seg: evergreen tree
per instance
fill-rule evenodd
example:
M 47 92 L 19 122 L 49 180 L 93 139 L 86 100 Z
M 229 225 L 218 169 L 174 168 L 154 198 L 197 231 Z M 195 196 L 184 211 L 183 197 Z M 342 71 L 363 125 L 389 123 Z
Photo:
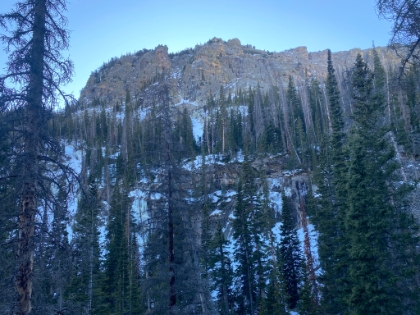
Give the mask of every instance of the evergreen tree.
M 343 149 L 345 140 L 344 125 L 340 101 L 340 93 L 331 58 L 331 51 L 328 49 L 328 72 L 326 85 L 331 119 L 331 136 L 330 140 L 332 153 L 332 160 L 336 181 L 334 185 L 336 192 L 338 195 L 342 194 L 344 188 L 340 186 L 340 182 L 338 179 L 342 176 L 345 171 L 345 158 Z M 339 207 L 340 200 L 336 200 L 337 207 Z
M 296 225 L 296 220 L 293 220 L 293 209 L 290 201 L 283 192 L 282 197 L 282 210 L 281 221 L 282 225 L 281 230 L 281 238 L 279 251 L 280 257 L 280 271 L 283 277 L 287 304 L 290 309 L 295 309 L 300 298 L 299 295 L 299 288 L 302 277 L 301 266 L 303 260 L 299 241 L 295 227 Z
M 286 315 L 290 313 L 286 309 L 286 304 L 285 292 L 283 289 L 283 282 L 282 277 L 274 267 L 270 272 L 268 279 L 269 282 L 266 289 L 266 296 L 261 303 L 258 315 Z
M 194 181 L 188 173 L 179 167 L 175 157 L 179 149 L 176 145 L 173 129 L 175 122 L 172 117 L 174 107 L 170 105 L 169 84 L 163 81 L 156 87 L 154 103 L 156 107 L 155 121 L 153 121 L 153 126 L 156 130 L 155 135 L 156 140 L 150 151 L 149 171 L 156 183 L 150 192 L 150 206 L 148 203 L 148 210 L 151 216 L 147 225 L 147 240 L 144 253 L 146 279 L 143 284 L 143 290 L 147 296 L 147 302 L 148 312 L 175 314 L 179 312 L 194 313 L 200 309 L 204 313 L 209 312 L 211 308 L 210 298 L 204 275 L 201 253 L 198 248 L 199 241 L 196 228 L 202 218 L 202 213 L 196 210 L 199 206 L 199 202 L 194 200 L 194 191 L 183 189 L 184 185 L 189 185 Z
M 212 279 L 212 289 L 217 291 L 217 308 L 221 315 L 226 315 L 231 314 L 233 306 L 232 287 L 232 270 L 230 258 L 227 249 L 229 245 L 223 234 L 221 223 L 219 221 L 216 228 L 215 234 L 210 244 L 209 262 Z
M 6 312 L 12 308 L 11 301 L 15 300 L 15 294 L 13 286 L 12 276 L 15 271 L 14 263 L 15 251 L 14 244 L 10 241 L 15 234 L 16 224 L 16 214 L 18 211 L 18 205 L 16 204 L 14 188 L 17 180 L 11 176 L 14 172 L 15 168 L 11 160 L 13 155 L 11 154 L 15 148 L 13 146 L 14 138 L 9 138 L 7 132 L 13 125 L 13 121 L 17 118 L 16 113 L 5 113 L 0 110 L 0 170 L 1 176 L 5 179 L 0 181 L 0 212 L 0 246 L 1 250 L 0 261 L 0 290 L 3 294 L 0 295 L 0 310 Z
M 332 52 L 328 51 L 328 74 L 326 83 L 331 125 L 329 137 L 322 142 L 318 180 L 319 191 L 321 195 L 316 212 L 308 214 L 313 215 L 315 224 L 319 233 L 319 250 L 320 262 L 323 273 L 320 278 L 322 285 L 322 308 L 326 314 L 339 314 L 344 308 L 343 291 L 346 287 L 345 283 L 347 278 L 346 262 L 346 247 L 344 222 L 346 207 L 346 158 L 344 125 L 340 101 L 340 93 L 331 57 Z
M 225 152 L 225 149 L 230 148 L 230 144 L 228 142 L 228 124 L 227 122 L 229 118 L 228 115 L 227 108 L 227 104 L 228 100 L 225 99 L 225 94 L 223 86 L 220 87 L 219 98 L 219 102 L 220 115 L 221 125 L 219 129 L 221 134 L 220 136 L 222 144 L 221 151 L 221 152 L 224 156 Z
M 313 130 L 314 134 L 314 138 L 312 141 L 312 145 L 319 146 L 323 137 L 327 134 L 328 128 L 328 117 L 325 111 L 323 95 L 321 90 L 319 81 L 316 79 L 312 79 L 308 84 L 309 103 L 311 109 Z
M 305 143 L 306 145 L 306 136 L 305 121 L 301 101 L 292 77 L 290 75 L 286 94 L 288 107 L 288 128 L 289 132 L 288 134 L 289 150 L 293 151 L 297 160 L 298 160 L 299 164 L 302 163 L 303 150 L 306 150 Z
M 353 116 L 355 123 L 350 135 L 350 155 L 348 179 L 348 212 L 346 218 L 346 234 L 349 241 L 349 271 L 350 289 L 346 299 L 351 314 L 389 314 L 402 313 L 413 314 L 418 311 L 418 294 L 414 293 L 419 289 L 413 282 L 415 277 L 413 272 L 419 256 L 415 248 L 419 239 L 412 234 L 416 228 L 413 220 L 405 209 L 399 208 L 404 205 L 403 198 L 404 185 L 398 188 L 392 183 L 394 171 L 399 167 L 393 159 L 395 153 L 385 137 L 386 131 L 380 124 L 384 108 L 383 96 L 374 88 L 374 76 L 360 55 L 358 54 L 353 72 L 352 81 L 354 105 Z
M 233 224 L 233 237 L 235 240 L 235 246 L 234 257 L 239 265 L 235 271 L 236 284 L 238 288 L 238 292 L 235 291 L 237 307 L 236 312 L 240 314 L 253 314 L 256 308 L 255 302 L 256 300 L 256 282 L 252 257 L 253 250 L 252 245 L 252 239 L 250 223 L 250 205 L 249 200 L 246 199 L 246 193 L 241 180 L 238 185 L 237 197 L 237 201 L 234 213 L 235 217 Z
M 420 73 L 418 65 L 412 65 L 409 69 L 405 78 L 404 79 L 404 89 L 407 96 L 406 101 L 406 105 L 408 109 L 409 115 L 409 124 L 410 128 L 409 133 L 409 145 L 407 148 L 409 152 L 415 156 L 420 155 L 420 112 L 419 97 L 420 93 L 419 89 L 420 87 L 418 83 L 420 78 Z
M 239 265 L 235 271 L 235 277 L 238 289 L 236 293 L 238 307 L 236 311 L 246 314 L 251 314 L 258 309 L 259 305 L 265 293 L 266 263 L 266 246 L 263 242 L 267 240 L 267 233 L 263 219 L 264 217 L 260 198 L 257 193 L 256 179 L 257 175 L 250 162 L 247 156 L 242 166 L 242 175 L 238 187 L 237 201 L 234 214 L 235 218 L 233 222 L 233 237 L 235 240 L 235 259 Z
M 66 215 L 67 210 L 66 201 L 66 192 L 59 190 L 57 194 L 57 202 L 51 205 L 53 214 L 52 218 L 48 216 L 48 211 L 49 205 L 44 206 L 42 217 L 42 225 L 40 236 L 37 242 L 35 261 L 36 271 L 33 281 L 34 289 L 36 293 L 33 298 L 34 309 L 31 313 L 38 314 L 45 314 L 52 308 L 61 310 L 70 306 L 67 302 L 64 295 L 64 291 L 69 281 L 69 272 L 71 268 L 71 263 L 69 246 L 66 227 L 68 223 L 68 219 Z
M 106 247 L 107 251 L 104 264 L 104 290 L 105 300 L 102 306 L 101 312 L 105 314 L 126 314 L 140 311 L 144 308 L 140 297 L 140 292 L 138 252 L 138 246 L 136 238 L 132 230 L 132 217 L 130 212 L 129 201 L 125 186 L 121 187 L 117 184 L 114 188 L 109 214 L 107 229 L 107 238 L 108 242 Z
M 73 237 L 71 242 L 72 250 L 72 265 L 71 280 L 66 290 L 67 299 L 71 302 L 76 312 L 91 314 L 99 311 L 100 302 L 102 301 L 102 276 L 100 272 L 100 258 L 98 222 L 98 217 L 100 209 L 97 198 L 97 190 L 96 186 L 93 182 L 89 188 L 88 192 L 82 196 L 78 206 L 73 227 Z
M 127 202 L 125 194 L 117 184 L 113 191 L 109 212 L 106 238 L 108 242 L 106 247 L 107 251 L 104 264 L 105 279 L 104 292 L 106 295 L 106 308 L 110 314 L 121 312 L 121 295 L 122 289 L 121 285 L 124 284 L 125 277 L 123 268 L 127 258 L 126 240 L 124 230 L 124 225 L 126 218 L 126 214 Z
M 302 281 L 300 289 L 300 299 L 298 303 L 299 315 L 318 315 L 318 306 L 316 302 L 315 303 L 315 298 L 313 294 L 313 290 L 311 280 L 309 279 L 309 275 L 307 271 L 307 268 L 305 260 L 302 260 Z

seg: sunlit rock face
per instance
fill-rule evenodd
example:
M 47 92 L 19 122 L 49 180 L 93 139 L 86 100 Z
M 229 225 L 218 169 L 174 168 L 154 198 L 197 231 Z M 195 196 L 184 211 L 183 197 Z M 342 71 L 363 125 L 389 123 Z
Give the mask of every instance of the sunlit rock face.
M 160 45 L 153 50 L 144 49 L 134 54 L 128 54 L 118 58 L 114 58 L 92 73 L 86 85 L 81 94 L 81 101 L 88 103 L 96 99 L 101 100 L 111 105 L 123 101 L 128 90 L 134 98 L 165 75 L 166 79 L 170 81 L 176 90 L 174 94 L 180 99 L 188 100 L 202 106 L 210 96 L 217 96 L 222 85 L 225 89 L 226 97 L 230 93 L 234 95 L 240 90 L 244 91 L 258 86 L 264 90 L 274 87 L 287 86 L 289 75 L 293 77 L 297 86 L 302 85 L 306 80 L 317 79 L 322 83 L 326 76 L 327 66 L 327 50 L 316 52 L 308 52 L 307 48 L 303 46 L 281 52 L 270 52 L 258 49 L 251 45 L 242 45 L 239 39 L 231 39 L 227 41 L 217 38 L 213 38 L 203 45 L 199 45 L 174 54 L 168 54 L 168 47 Z M 342 73 L 352 67 L 358 52 L 371 64 L 373 60 L 372 49 L 362 50 L 356 48 L 349 51 L 332 53 L 334 66 L 340 79 Z M 399 67 L 399 60 L 391 50 L 379 47 L 378 50 L 381 61 L 386 69 Z

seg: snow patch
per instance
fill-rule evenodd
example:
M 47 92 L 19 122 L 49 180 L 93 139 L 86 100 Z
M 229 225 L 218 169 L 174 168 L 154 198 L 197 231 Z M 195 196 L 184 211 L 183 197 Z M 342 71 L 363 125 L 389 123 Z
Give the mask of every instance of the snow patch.
M 283 175 L 286 176 L 292 176 L 292 177 L 297 174 L 302 172 L 302 169 L 297 169 L 293 170 L 287 170 L 283 171 Z
M 268 182 L 269 188 L 270 190 L 275 189 L 280 189 L 281 187 L 281 183 L 279 178 L 268 178 Z
M 202 156 L 197 156 L 193 161 L 189 161 L 189 159 L 184 160 L 183 168 L 190 171 L 197 169 L 201 167 L 203 163 L 203 160 Z M 205 156 L 204 161 L 205 165 L 213 165 L 211 164 L 225 165 L 225 163 L 219 161 L 221 161 L 223 157 L 221 154 L 216 154 L 214 155 L 209 155 Z
M 179 94 L 180 100 L 178 103 L 174 104 L 174 106 L 177 106 L 185 104 L 189 104 L 197 107 L 198 105 L 196 101 L 191 101 L 187 99 L 185 99 L 180 95 Z
M 272 191 L 270 191 L 269 194 L 269 199 L 273 208 L 277 213 L 281 213 L 282 205 L 282 198 L 281 193 Z
M 140 224 L 147 220 L 149 217 L 147 210 L 147 200 L 146 202 L 147 194 L 140 189 L 136 189 L 129 192 L 128 197 L 133 198 L 134 198 L 131 208 L 133 217 L 136 221 L 136 223 L 140 223 Z
M 128 197 L 134 198 L 131 208 L 131 212 L 134 218 L 136 223 L 142 228 L 145 222 L 150 218 L 149 214 L 147 210 L 148 209 L 147 204 L 147 193 L 138 188 L 129 192 Z M 145 245 L 146 241 L 144 237 L 144 233 L 140 232 L 141 233 L 137 233 L 138 237 L 138 241 L 139 247 L 143 247 Z M 160 199 L 159 197 L 155 199 Z M 158 196 L 153 196 L 156 197 Z
M 160 200 L 162 198 L 162 194 L 160 193 L 151 193 L 150 195 L 150 199 L 153 200 Z
M 193 135 L 196 141 L 198 142 L 199 140 L 203 135 L 204 126 L 202 121 L 197 118 L 193 117 L 191 117 L 193 133 Z
M 99 246 L 100 244 L 102 258 L 104 258 L 107 253 L 106 246 L 107 239 L 106 236 L 106 223 L 105 225 L 99 226 L 98 230 L 99 234 Z
M 247 117 L 248 115 L 248 106 L 243 105 L 239 105 L 241 106 L 238 106 L 238 111 L 241 113 L 242 117 Z
M 211 216 L 217 216 L 223 213 L 222 212 L 222 211 L 218 209 L 214 210 L 210 215 Z
M 82 152 L 81 150 L 77 150 L 74 146 L 70 144 L 66 144 L 65 147 L 65 155 L 67 160 L 67 164 L 78 174 L 80 174 L 82 166 Z
M 225 196 L 230 197 L 231 197 L 237 194 L 238 193 L 234 190 L 228 190 L 225 194 Z
M 80 174 L 82 167 L 82 158 L 83 158 L 81 150 L 77 150 L 74 145 L 65 143 L 65 157 L 67 161 L 67 165 L 73 169 L 76 174 Z M 71 196 L 68 200 L 67 209 L 69 220 L 68 225 L 67 223 L 66 229 L 68 236 L 69 241 L 71 241 L 73 237 L 73 228 L 74 218 L 77 210 L 78 200 L 78 196 Z
M 275 243 L 279 244 L 281 240 L 281 236 L 282 224 L 281 222 L 277 222 L 272 229 L 273 234 L 274 238 L 274 243 Z
M 237 153 L 236 157 L 232 158 L 231 162 L 230 160 L 231 164 L 233 162 L 237 162 L 241 163 L 244 162 L 244 156 L 242 150 L 239 150 Z
M 216 195 L 216 193 L 212 194 L 210 194 L 209 197 L 212 201 L 214 203 L 218 202 L 219 198 L 220 200 L 219 196 Z
M 145 119 L 148 112 L 148 110 L 144 108 L 139 108 L 137 112 L 138 118 L 141 121 Z

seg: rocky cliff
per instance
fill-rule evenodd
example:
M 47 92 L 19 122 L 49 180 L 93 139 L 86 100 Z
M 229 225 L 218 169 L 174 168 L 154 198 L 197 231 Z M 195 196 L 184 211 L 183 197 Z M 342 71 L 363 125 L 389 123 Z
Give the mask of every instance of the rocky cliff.
M 245 91 L 258 85 L 263 89 L 267 89 L 273 86 L 286 86 L 289 76 L 293 77 L 297 85 L 301 84 L 307 79 L 316 78 L 322 82 L 326 76 L 327 64 L 327 50 L 316 52 L 308 52 L 306 47 L 299 47 L 281 52 L 270 52 L 258 49 L 250 45 L 242 45 L 238 39 L 233 39 L 226 41 L 218 38 L 214 38 L 202 45 L 196 45 L 194 49 L 187 49 L 178 53 L 169 54 L 167 46 L 159 46 L 152 50 L 145 49 L 133 54 L 128 54 L 119 58 L 114 58 L 97 70 L 93 72 L 81 94 L 81 101 L 88 103 L 96 99 L 102 100 L 108 104 L 113 104 L 123 101 L 128 90 L 133 98 L 164 74 L 169 78 L 177 89 L 179 101 L 194 102 L 200 105 L 211 96 L 217 96 L 221 85 L 233 95 L 240 89 Z M 334 66 L 339 74 L 352 66 L 358 53 L 362 54 L 365 60 L 372 62 L 372 49 L 363 50 L 355 48 L 349 51 L 337 52 L 332 55 Z M 392 51 L 386 48 L 376 48 L 386 69 L 398 67 L 399 60 Z

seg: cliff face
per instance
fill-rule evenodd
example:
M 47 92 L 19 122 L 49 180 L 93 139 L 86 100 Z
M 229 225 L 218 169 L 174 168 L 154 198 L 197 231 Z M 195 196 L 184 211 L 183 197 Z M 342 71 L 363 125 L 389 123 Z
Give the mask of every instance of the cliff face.
M 201 105 L 208 97 L 217 95 L 222 84 L 226 91 L 235 94 L 238 89 L 246 90 L 257 86 L 267 89 L 273 86 L 283 86 L 287 84 L 289 75 L 293 76 L 297 85 L 307 79 L 316 78 L 322 82 L 326 76 L 327 64 L 327 50 L 316 52 L 308 52 L 306 47 L 300 47 L 280 52 L 269 52 L 257 49 L 249 45 L 242 45 L 238 39 L 225 40 L 214 38 L 205 44 L 174 54 L 168 54 L 167 46 L 159 46 L 152 50 L 144 50 L 118 58 L 113 59 L 99 69 L 93 72 L 81 94 L 81 101 L 88 103 L 98 98 L 109 104 L 124 101 L 127 89 L 133 97 L 153 83 L 157 77 L 165 74 L 177 89 L 178 97 Z M 358 53 L 362 54 L 365 60 L 372 62 L 372 50 L 353 49 L 349 51 L 333 53 L 332 56 L 335 69 L 340 73 L 352 66 Z M 398 67 L 399 60 L 392 51 L 385 48 L 377 48 L 380 57 L 386 69 Z

